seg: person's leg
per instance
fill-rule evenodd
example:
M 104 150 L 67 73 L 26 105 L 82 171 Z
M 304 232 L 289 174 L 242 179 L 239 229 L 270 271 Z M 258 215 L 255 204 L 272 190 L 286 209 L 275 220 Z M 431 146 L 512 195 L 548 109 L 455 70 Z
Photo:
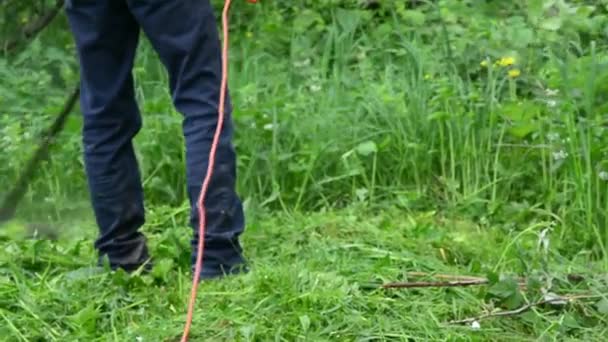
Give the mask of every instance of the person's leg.
M 92 204 L 99 229 L 99 236 L 95 242 L 101 263 L 104 258 L 108 259 L 113 270 L 119 267 L 130 271 L 142 265 L 149 258 L 145 237 L 138 231 L 144 222 L 144 205 L 139 171 L 131 140 L 140 129 L 142 124 L 139 109 L 134 97 L 133 80 L 131 71 L 138 42 L 139 27 L 129 10 L 125 0 L 68 0 L 66 4 L 66 12 L 76 44 L 81 68 L 81 108 L 83 115 L 83 136 L 84 158 Z
M 175 0 L 169 1 L 136 0 L 129 2 L 132 12 L 161 58 L 169 73 L 171 91 L 176 109 L 184 115 L 183 130 L 186 141 L 187 175 L 187 187 L 191 208 L 191 225 L 194 230 L 192 260 L 194 269 L 198 239 L 198 220 L 197 201 L 207 169 L 210 147 L 217 124 L 221 73 L 221 48 L 213 10 L 208 0 Z M 241 271 L 245 263 L 238 238 L 244 230 L 245 220 L 241 201 L 236 192 L 236 154 L 232 144 L 233 130 L 230 101 L 227 95 L 225 119 L 217 152 L 215 167 L 205 201 L 207 221 L 201 279 L 216 277 L 228 273 Z

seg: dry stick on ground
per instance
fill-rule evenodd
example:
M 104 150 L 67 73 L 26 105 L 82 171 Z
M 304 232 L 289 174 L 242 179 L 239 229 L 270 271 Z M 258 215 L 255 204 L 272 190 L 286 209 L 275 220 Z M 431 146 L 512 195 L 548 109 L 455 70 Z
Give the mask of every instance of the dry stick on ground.
M 489 283 L 488 279 L 480 277 L 454 275 L 438 274 L 434 274 L 422 272 L 408 272 L 407 277 L 432 277 L 449 281 L 437 282 L 399 282 L 389 283 L 382 286 L 384 288 L 404 288 L 437 287 L 454 287 L 463 286 L 484 285 Z M 585 279 L 584 275 L 576 274 L 567 274 L 567 280 L 574 282 L 579 282 Z M 521 277 L 517 279 L 520 289 L 526 289 L 526 278 Z
M 381 287 L 385 288 L 412 288 L 435 287 L 461 287 L 468 286 L 483 285 L 489 282 L 486 280 L 463 280 L 461 281 L 454 281 L 432 282 L 412 282 L 392 283 L 386 284 Z
M 5 42 L 2 46 L 4 50 L 10 52 L 18 46 L 21 40 L 26 39 L 24 40 L 30 39 L 35 36 L 48 26 L 58 14 L 64 6 L 65 0 L 57 0 L 55 6 L 45 14 L 40 17 L 39 19 L 28 25 L 22 30 L 19 36 Z
M 396 282 L 385 284 L 381 287 L 386 288 L 412 288 L 435 287 L 460 287 L 482 285 L 489 284 L 489 280 L 485 278 L 465 276 L 456 276 L 439 274 L 435 275 L 418 272 L 412 272 L 407 274 L 408 276 L 415 277 L 427 277 L 425 276 L 447 279 L 451 279 L 448 281 L 430 281 L 408 282 Z M 525 281 L 519 278 L 519 287 L 525 287 Z
M 486 280 L 486 278 L 470 276 L 453 275 L 441 274 L 437 274 L 421 272 L 408 272 L 406 275 L 409 277 L 432 277 L 440 279 L 449 280 Z
M 457 320 L 449 321 L 448 324 L 470 324 L 485 319 L 489 318 L 496 317 L 512 316 L 520 314 L 529 310 L 534 307 L 557 302 L 562 302 L 564 301 L 571 302 L 577 299 L 583 299 L 603 297 L 600 295 L 579 295 L 577 296 L 563 296 L 535 302 L 524 305 L 519 308 L 512 310 L 504 311 L 500 311 L 461 320 Z

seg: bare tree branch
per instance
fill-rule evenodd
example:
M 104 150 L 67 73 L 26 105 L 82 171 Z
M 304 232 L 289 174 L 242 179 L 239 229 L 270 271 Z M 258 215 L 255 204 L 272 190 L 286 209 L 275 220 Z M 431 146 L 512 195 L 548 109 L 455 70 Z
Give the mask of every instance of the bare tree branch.
M 14 215 L 19 203 L 25 194 L 29 183 L 33 177 L 36 170 L 39 164 L 48 157 L 48 151 L 53 141 L 62 130 L 69 114 L 74 107 L 78 99 L 80 92 L 80 87 L 77 85 L 70 95 L 62 110 L 58 115 L 46 134 L 43 136 L 43 140 L 40 144 L 34 156 L 30 159 L 20 177 L 14 186 L 5 198 L 0 209 L 0 223 L 10 220 Z
M 5 51 L 10 52 L 16 48 L 23 40 L 29 40 L 37 35 L 48 26 L 59 13 L 64 6 L 65 0 L 56 0 L 55 6 L 45 14 L 37 20 L 30 24 L 25 26 L 24 28 L 18 36 L 3 43 L 2 46 Z

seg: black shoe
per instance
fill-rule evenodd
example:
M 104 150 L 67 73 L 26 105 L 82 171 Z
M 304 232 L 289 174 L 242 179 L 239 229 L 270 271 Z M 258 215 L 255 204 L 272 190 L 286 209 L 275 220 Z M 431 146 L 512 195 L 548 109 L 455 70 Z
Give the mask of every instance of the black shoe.
M 199 281 L 207 280 L 220 279 L 232 275 L 246 274 L 250 272 L 249 267 L 244 263 L 227 268 L 223 266 L 213 268 L 211 267 L 203 267 L 203 270 L 200 272 Z

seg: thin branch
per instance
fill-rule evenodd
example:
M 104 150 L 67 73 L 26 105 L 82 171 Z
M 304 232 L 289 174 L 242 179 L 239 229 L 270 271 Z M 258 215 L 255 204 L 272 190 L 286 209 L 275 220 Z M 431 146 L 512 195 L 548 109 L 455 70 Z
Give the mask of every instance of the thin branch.
M 459 287 L 483 285 L 489 284 L 489 280 L 485 278 L 468 276 L 464 276 L 440 274 L 435 274 L 435 275 L 422 272 L 411 272 L 406 275 L 412 277 L 434 277 L 445 281 L 430 281 L 408 282 L 394 282 L 382 285 L 383 288 L 412 288 L 435 287 Z M 525 288 L 525 279 L 518 279 L 519 288 Z
M 487 280 L 464 280 L 460 281 L 453 281 L 431 282 L 401 282 L 389 283 L 382 286 L 384 288 L 414 288 L 437 287 L 462 287 L 469 286 L 484 285 L 490 282 Z
M 16 48 L 22 40 L 30 39 L 34 37 L 39 34 L 42 30 L 46 28 L 60 12 L 64 5 L 65 0 L 57 0 L 55 6 L 45 14 L 38 19 L 34 22 L 26 26 L 18 36 L 2 44 L 5 51 L 10 52 Z
M 486 280 L 486 278 L 470 276 L 453 275 L 443 274 L 435 274 L 423 272 L 408 272 L 406 275 L 409 277 L 433 277 L 438 279 L 451 280 Z
M 524 305 L 514 310 L 500 311 L 486 314 L 474 317 L 458 320 L 449 321 L 448 324 L 470 324 L 481 320 L 490 318 L 497 317 L 511 316 L 518 315 L 529 310 L 534 307 L 557 302 L 571 302 L 577 299 L 583 299 L 603 297 L 600 295 L 579 295 L 577 296 L 565 296 L 542 300 Z
M 439 282 L 392 282 L 381 286 L 384 288 L 404 288 L 427 287 L 446 287 L 465 286 L 489 284 L 489 280 L 487 278 L 472 276 L 453 275 L 443 274 L 436 274 L 421 272 L 408 272 L 406 275 L 413 278 L 419 277 L 420 278 L 424 277 L 441 279 L 445 281 Z M 566 277 L 569 282 L 579 282 L 584 280 L 587 278 L 580 274 L 567 274 Z M 527 281 L 526 277 L 518 277 L 517 280 L 518 284 L 521 289 L 525 289 Z
M 67 100 L 62 110 L 57 116 L 47 133 L 43 136 L 43 140 L 40 144 L 35 154 L 28 162 L 20 177 L 14 186 L 5 198 L 0 209 L 0 223 L 10 220 L 14 215 L 18 205 L 25 194 L 29 183 L 33 177 L 39 164 L 48 157 L 48 151 L 52 142 L 63 129 L 68 116 L 74 107 L 78 99 L 80 92 L 80 87 L 76 86 Z

